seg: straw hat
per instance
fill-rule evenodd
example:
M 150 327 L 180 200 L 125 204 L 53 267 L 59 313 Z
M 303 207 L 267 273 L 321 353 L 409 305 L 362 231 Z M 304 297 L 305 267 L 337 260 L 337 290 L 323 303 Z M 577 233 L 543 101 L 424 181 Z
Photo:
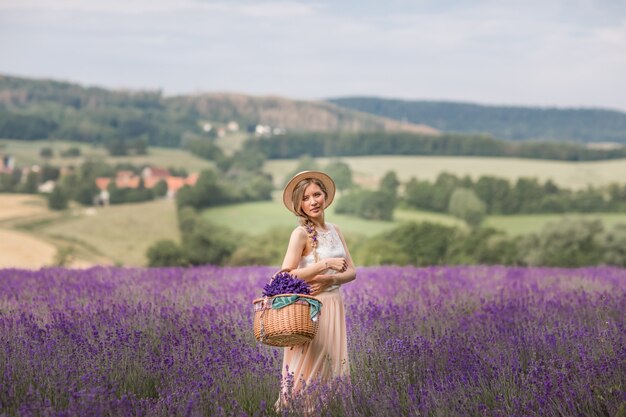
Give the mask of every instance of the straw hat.
M 324 209 L 328 207 L 332 202 L 334 198 L 336 189 L 335 184 L 331 177 L 324 173 L 319 171 L 304 171 L 297 174 L 291 179 L 289 181 L 285 187 L 283 193 L 283 201 L 288 210 L 297 215 L 292 202 L 292 196 L 295 188 L 301 180 L 312 178 L 317 179 L 325 186 L 328 195 L 325 200 L 325 204 Z

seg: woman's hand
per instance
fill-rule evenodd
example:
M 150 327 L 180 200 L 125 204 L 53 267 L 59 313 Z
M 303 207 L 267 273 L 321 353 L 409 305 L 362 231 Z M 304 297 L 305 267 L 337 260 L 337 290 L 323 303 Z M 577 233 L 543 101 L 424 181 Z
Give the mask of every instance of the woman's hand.
M 338 272 L 344 272 L 347 268 L 347 262 L 345 258 L 329 258 L 319 261 L 323 263 L 324 263 L 325 269 L 325 270 L 330 269 L 332 269 Z
M 335 278 L 331 275 L 319 274 L 321 275 L 316 275 L 313 279 L 309 281 L 311 288 L 311 295 L 316 295 L 324 291 L 329 287 L 335 284 Z

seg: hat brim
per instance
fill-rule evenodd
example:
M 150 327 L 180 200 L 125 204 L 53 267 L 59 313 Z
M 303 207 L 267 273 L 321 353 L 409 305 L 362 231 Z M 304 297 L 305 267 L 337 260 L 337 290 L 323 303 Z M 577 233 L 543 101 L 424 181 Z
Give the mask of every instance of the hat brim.
M 283 202 L 286 208 L 294 214 L 298 215 L 293 206 L 292 197 L 295 188 L 300 181 L 311 178 L 320 180 L 325 187 L 328 194 L 325 200 L 325 204 L 324 209 L 328 207 L 332 202 L 334 198 L 336 189 L 335 184 L 331 177 L 324 173 L 319 171 L 302 171 L 289 180 L 283 191 Z

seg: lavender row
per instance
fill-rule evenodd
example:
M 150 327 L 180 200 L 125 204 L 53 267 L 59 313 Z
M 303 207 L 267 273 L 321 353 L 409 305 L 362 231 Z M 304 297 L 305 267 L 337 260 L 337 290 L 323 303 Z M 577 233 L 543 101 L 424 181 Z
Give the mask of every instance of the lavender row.
M 613 268 L 559 269 L 480 267 L 384 268 L 359 269 L 356 282 L 342 287 L 347 314 L 351 372 L 351 383 L 337 381 L 337 385 L 310 387 L 311 396 L 294 401 L 285 414 L 299 415 L 304 407 L 322 415 L 390 415 L 593 416 L 618 415 L 626 410 L 626 345 L 625 340 L 626 270 Z M 89 415 L 118 416 L 275 415 L 272 405 L 279 391 L 282 351 L 257 344 L 252 333 L 252 299 L 257 298 L 274 270 L 266 267 L 228 268 L 207 267 L 187 269 L 135 269 L 95 268 L 83 271 L 50 268 L 39 271 L 0 270 L 0 416 L 58 416 Z

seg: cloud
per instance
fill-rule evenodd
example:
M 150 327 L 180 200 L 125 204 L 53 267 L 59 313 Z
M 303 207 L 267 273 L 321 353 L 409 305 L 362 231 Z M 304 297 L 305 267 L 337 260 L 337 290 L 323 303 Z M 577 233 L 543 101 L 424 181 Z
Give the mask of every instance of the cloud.
M 620 2 L 602 1 L 529 0 L 525 2 L 491 1 L 391 1 L 387 2 L 289 1 L 114 0 L 102 1 L 68 0 L 0 0 L 0 72 L 33 74 L 115 85 L 161 87 L 170 93 L 194 90 L 226 90 L 265 94 L 272 93 L 300 98 L 366 94 L 412 98 L 457 99 L 503 103 L 588 104 L 626 107 L 626 99 L 618 91 L 626 81 L 626 12 Z
M 315 10 L 311 5 L 293 2 L 272 2 L 270 3 L 255 3 L 247 4 L 236 7 L 237 10 L 246 15 L 257 17 L 277 17 L 281 18 L 290 17 L 297 17 L 315 14 Z
M 281 18 L 308 15 L 314 13 L 314 6 L 293 1 L 279 2 L 219 2 L 192 0 L 124 0 L 91 1 L 79 0 L 22 0 L 18 1 L 0 0 L 0 10 L 16 12 L 22 12 L 45 13 L 49 12 L 78 13 L 102 13 L 122 15 L 135 15 L 142 14 L 186 12 L 195 13 L 209 12 L 230 13 L 259 17 L 277 17 Z

